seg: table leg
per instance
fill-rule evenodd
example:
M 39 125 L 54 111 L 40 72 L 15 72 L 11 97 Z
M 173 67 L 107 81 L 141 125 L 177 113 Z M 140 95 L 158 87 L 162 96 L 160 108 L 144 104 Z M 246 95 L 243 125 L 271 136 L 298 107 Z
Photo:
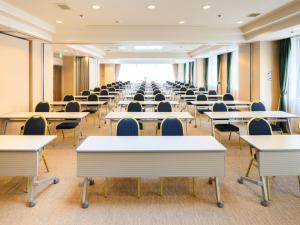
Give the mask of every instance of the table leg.
M 194 111 L 195 123 L 194 127 L 197 128 L 197 107 L 198 106 L 194 105 L 194 109 L 196 109 Z
M 78 127 L 78 139 L 77 137 L 78 141 L 77 145 L 81 144 L 80 143 L 80 139 L 82 127 L 82 119 L 80 119 Z
M 261 205 L 266 207 L 268 204 L 268 197 L 266 183 L 266 177 L 262 176 L 261 179 L 261 184 L 262 196 Z
M 35 198 L 35 183 L 37 178 L 35 177 L 30 177 L 30 189 L 28 202 L 28 206 L 30 207 L 34 207 L 36 205 Z
M 214 121 L 215 120 L 211 119 L 211 123 L 212 135 L 213 136 L 215 137 L 215 129 L 214 131 L 215 127 Z
M 287 130 L 289 134 L 292 134 L 293 132 L 291 126 L 290 119 L 287 119 Z
M 224 206 L 223 201 L 222 203 L 221 197 L 219 183 L 219 178 L 217 177 L 215 177 L 215 183 L 216 193 L 217 205 L 219 208 L 223 208 Z
M 89 203 L 88 202 L 88 181 L 89 183 L 88 177 L 84 177 L 83 186 L 82 201 L 82 208 L 88 208 Z

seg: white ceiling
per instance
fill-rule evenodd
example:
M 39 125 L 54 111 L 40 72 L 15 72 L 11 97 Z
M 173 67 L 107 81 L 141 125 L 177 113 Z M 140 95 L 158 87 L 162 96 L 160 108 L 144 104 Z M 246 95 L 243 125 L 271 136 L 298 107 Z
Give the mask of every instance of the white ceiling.
M 207 55 L 213 52 L 225 51 L 234 47 L 237 43 L 246 42 L 239 27 L 252 22 L 294 0 L 3 0 L 6 2 L 56 27 L 54 35 L 54 42 L 63 44 L 54 48 L 56 52 L 64 54 L 84 54 L 112 60 L 144 58 L 171 59 L 184 59 L 188 60 L 198 55 Z M 134 46 L 161 46 L 160 50 L 137 50 Z M 55 3 L 64 3 L 69 6 L 71 10 L 62 10 Z M 256 18 L 246 17 L 251 13 L 262 13 Z M 147 5 L 155 5 L 157 9 L 151 10 L 147 9 Z M 201 7 L 205 5 L 211 5 L 211 9 L 205 10 Z M 102 8 L 96 10 L 92 9 L 92 5 L 98 5 Z M 63 24 L 57 24 L 56 20 L 62 20 Z M 178 24 L 180 20 L 185 20 L 185 24 Z M 238 24 L 238 20 L 244 23 Z M 79 45 L 74 48 L 74 44 Z

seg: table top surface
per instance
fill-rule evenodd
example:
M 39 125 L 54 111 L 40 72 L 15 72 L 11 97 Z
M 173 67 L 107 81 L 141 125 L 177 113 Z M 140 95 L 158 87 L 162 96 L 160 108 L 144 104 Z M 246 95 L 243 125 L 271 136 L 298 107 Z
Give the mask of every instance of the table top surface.
M 81 105 L 102 105 L 108 102 L 106 101 L 76 101 Z M 54 101 L 49 103 L 51 105 L 67 105 L 68 102 L 66 101 Z
M 236 105 L 251 105 L 251 102 L 247 101 L 191 101 L 190 103 L 193 105 L 212 105 L 216 103 L 223 103 L 229 105 L 233 104 Z
M 147 98 L 153 98 L 156 96 L 152 94 L 145 94 L 144 97 Z M 125 98 L 134 98 L 135 95 L 125 95 Z M 170 95 L 166 94 L 168 95 L 163 94 L 166 98 L 170 98 L 172 96 Z
M 221 98 L 224 96 L 222 95 L 211 95 L 205 94 L 205 96 L 207 96 L 209 98 L 213 98 L 213 97 L 217 98 Z M 189 98 L 187 97 L 194 98 L 195 98 L 199 95 L 180 95 L 181 98 Z
M 10 112 L 12 113 L 8 113 L 1 115 L 0 114 L 0 119 L 27 119 L 33 116 L 38 115 L 44 116 L 47 119 L 81 119 L 85 117 L 90 113 L 87 112 Z
M 293 114 L 281 111 L 242 111 L 240 112 L 205 112 L 205 113 L 209 118 L 214 119 L 237 119 L 241 118 L 245 119 L 249 119 L 257 117 L 268 118 L 297 118 L 299 117 Z
M 300 135 L 241 135 L 241 138 L 248 143 L 257 149 L 263 151 L 289 151 L 287 150 L 296 151 L 294 150 L 300 151 Z
M 225 151 L 226 149 L 223 145 L 218 142 L 214 137 L 210 136 L 133 136 L 94 136 L 90 136 L 77 148 L 77 152 L 182 152 L 215 151 Z
M 9 151 L 38 151 L 43 147 L 50 143 L 52 141 L 58 136 L 54 135 L 5 135 L 0 135 L 0 152 Z
M 142 105 L 157 105 L 161 102 L 168 102 L 172 105 L 177 105 L 180 103 L 177 101 L 137 101 Z M 133 101 L 125 100 L 121 100 L 123 101 L 119 101 L 118 104 L 119 105 L 127 105 L 131 102 Z
M 161 119 L 170 118 L 189 119 L 193 119 L 193 116 L 188 112 L 109 112 L 106 116 L 105 118 L 108 119 L 117 119 L 126 118 L 145 119 Z
M 104 98 L 115 98 L 115 95 L 98 95 L 99 99 Z M 87 99 L 88 97 L 89 96 L 76 95 L 78 96 L 74 96 L 74 98 L 81 99 Z

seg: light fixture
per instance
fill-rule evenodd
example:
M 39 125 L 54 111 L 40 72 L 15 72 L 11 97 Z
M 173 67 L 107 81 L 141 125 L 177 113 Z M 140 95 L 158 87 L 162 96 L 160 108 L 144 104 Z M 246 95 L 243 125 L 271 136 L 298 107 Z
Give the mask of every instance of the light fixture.
M 209 5 L 204 5 L 202 8 L 205 10 L 210 9 L 212 7 Z
M 151 10 L 155 9 L 157 7 L 154 5 L 148 5 L 147 8 Z
M 61 24 L 64 22 L 60 20 L 57 20 L 56 23 Z
M 242 24 L 244 22 L 242 21 L 238 21 L 237 24 Z
M 144 51 L 142 50 L 147 51 L 160 50 L 164 47 L 162 46 L 153 46 L 147 45 L 145 46 L 134 46 L 134 47 L 135 50 Z
M 184 24 L 186 22 L 182 20 L 178 22 L 180 24 Z
M 92 8 L 96 10 L 102 8 L 98 5 L 93 5 Z

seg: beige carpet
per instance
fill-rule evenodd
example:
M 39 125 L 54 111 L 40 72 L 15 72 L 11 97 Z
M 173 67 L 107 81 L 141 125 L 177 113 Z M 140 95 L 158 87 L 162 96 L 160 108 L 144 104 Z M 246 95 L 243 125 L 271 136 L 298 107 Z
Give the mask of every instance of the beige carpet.
M 226 168 L 226 176 L 222 179 L 221 194 L 225 205 L 223 209 L 216 208 L 215 191 L 213 186 L 209 185 L 206 178 L 197 178 L 196 183 L 197 197 L 192 197 L 192 178 L 171 178 L 165 181 L 165 197 L 159 197 L 159 179 L 155 177 L 151 178 L 142 178 L 142 195 L 141 199 L 136 199 L 136 183 L 134 179 L 108 179 L 109 193 L 108 198 L 104 198 L 103 193 L 104 179 L 95 179 L 96 184 L 89 189 L 90 205 L 88 209 L 81 209 L 81 184 L 82 180 L 76 177 L 76 153 L 72 143 L 72 133 L 67 133 L 67 137 L 63 140 L 60 133 L 54 145 L 50 145 L 45 152 L 51 172 L 46 174 L 43 163 L 41 166 L 41 176 L 56 175 L 61 179 L 59 184 L 40 188 L 36 206 L 32 208 L 26 207 L 27 197 L 25 191 L 25 178 L 7 177 L 0 177 L 0 225 L 62 225 L 101 224 L 105 225 L 116 224 L 141 225 L 154 224 L 173 225 L 186 224 L 209 225 L 213 224 L 240 225 L 252 224 L 277 225 L 300 224 L 300 191 L 296 177 L 275 177 L 271 179 L 272 200 L 270 206 L 266 208 L 260 205 L 260 187 L 248 183 L 241 185 L 237 183 L 238 177 L 244 174 L 249 161 L 249 154 L 247 145 L 243 143 L 243 150 L 239 150 L 238 140 L 235 134 L 230 142 L 227 135 L 222 136 L 222 143 L 227 147 Z M 98 129 L 91 118 L 84 123 L 83 135 L 108 135 L 108 126 L 103 124 L 102 128 Z M 201 127 L 195 128 L 190 123 L 188 135 L 210 135 L 210 123 L 203 117 Z M 155 135 L 155 124 L 146 124 L 142 135 Z M 250 176 L 257 177 L 257 170 L 253 169 Z M 17 134 L 17 130 L 11 132 Z

